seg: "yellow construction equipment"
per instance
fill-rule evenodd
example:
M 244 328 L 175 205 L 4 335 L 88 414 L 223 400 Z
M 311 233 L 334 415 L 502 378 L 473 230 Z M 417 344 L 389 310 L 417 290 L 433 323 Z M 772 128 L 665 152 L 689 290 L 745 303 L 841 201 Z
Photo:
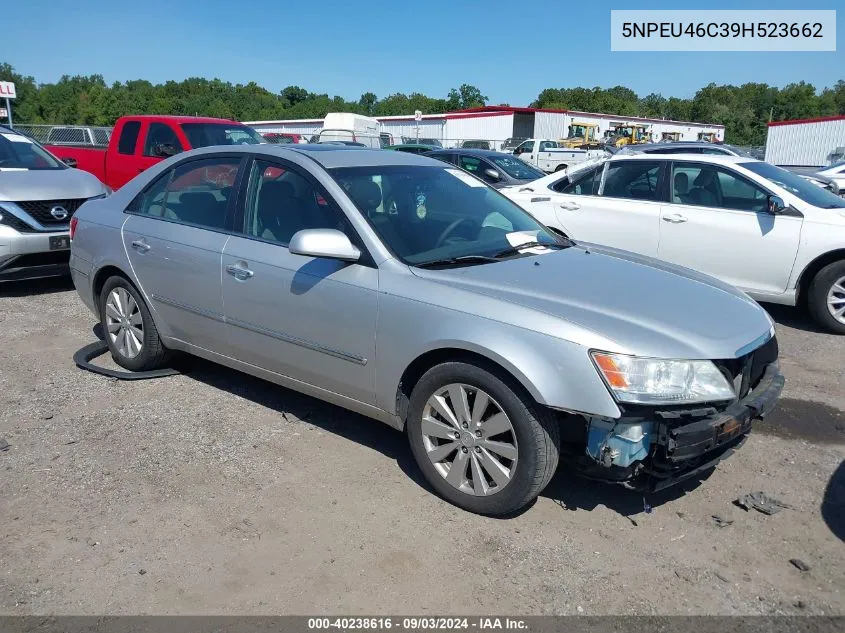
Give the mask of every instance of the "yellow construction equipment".
M 663 132 L 662 134 L 661 141 L 666 142 L 677 142 L 681 140 L 681 136 L 680 132 L 676 131 L 670 132 Z
M 700 132 L 698 135 L 698 140 L 700 141 L 714 143 L 718 140 L 715 132 Z
M 601 146 L 598 136 L 598 124 L 594 123 L 580 122 L 573 122 L 569 127 L 568 136 L 560 141 L 561 145 L 566 148 L 595 149 Z
M 618 124 L 611 130 L 606 133 L 607 143 L 616 147 L 620 148 L 626 145 L 648 143 L 650 140 L 650 135 L 648 131 L 648 126 L 643 124 Z

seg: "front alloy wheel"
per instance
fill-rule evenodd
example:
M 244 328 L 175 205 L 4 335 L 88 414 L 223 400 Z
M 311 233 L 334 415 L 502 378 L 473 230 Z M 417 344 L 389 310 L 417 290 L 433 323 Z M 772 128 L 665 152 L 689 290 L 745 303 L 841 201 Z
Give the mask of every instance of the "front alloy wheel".
M 467 494 L 482 496 L 497 493 L 507 486 L 516 470 L 518 457 L 517 441 L 513 426 L 500 405 L 483 390 L 466 384 L 454 383 L 444 387 L 429 398 L 423 411 L 422 422 L 422 436 L 427 456 L 437 472 L 453 487 Z
M 460 507 L 476 513 L 498 516 L 510 514 L 530 504 L 548 483 L 557 467 L 560 441 L 559 420 L 551 410 L 538 405 L 514 378 L 500 368 L 481 360 L 476 363 L 455 360 L 436 365 L 424 373 L 412 388 L 406 422 L 406 430 L 414 457 L 427 481 L 442 497 Z

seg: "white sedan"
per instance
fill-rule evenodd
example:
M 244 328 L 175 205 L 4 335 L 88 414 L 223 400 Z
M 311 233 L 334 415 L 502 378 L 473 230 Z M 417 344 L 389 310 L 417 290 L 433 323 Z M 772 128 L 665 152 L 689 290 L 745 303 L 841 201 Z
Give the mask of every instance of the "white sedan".
M 653 257 L 710 274 L 741 289 L 757 300 L 788 305 L 807 304 L 817 322 L 830 331 L 845 334 L 845 200 L 797 175 L 764 162 L 742 157 L 694 154 L 646 155 L 617 155 L 598 164 L 551 175 L 528 184 L 499 190 L 548 226 L 576 240 L 607 245 Z

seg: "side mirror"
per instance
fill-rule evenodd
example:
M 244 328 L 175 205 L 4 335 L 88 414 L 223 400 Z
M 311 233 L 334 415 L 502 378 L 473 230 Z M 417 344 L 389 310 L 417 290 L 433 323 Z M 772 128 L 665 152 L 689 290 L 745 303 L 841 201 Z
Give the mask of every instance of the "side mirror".
M 160 143 L 154 146 L 154 155 L 161 157 L 168 157 L 176 155 L 178 151 L 172 144 Z
M 291 254 L 322 258 L 334 259 L 351 262 L 357 261 L 361 255 L 360 250 L 352 244 L 348 237 L 340 231 L 333 229 L 305 229 L 297 232 L 291 237 L 288 247 Z
M 497 182 L 501 179 L 501 175 L 496 170 L 488 168 L 483 171 L 484 175 L 491 180 Z
M 768 212 L 774 215 L 782 213 L 787 208 L 785 202 L 781 197 L 772 195 L 768 199 Z
M 77 159 L 76 159 L 72 157 L 66 157 L 61 159 L 63 163 L 69 167 L 73 168 L 77 168 L 78 163 Z

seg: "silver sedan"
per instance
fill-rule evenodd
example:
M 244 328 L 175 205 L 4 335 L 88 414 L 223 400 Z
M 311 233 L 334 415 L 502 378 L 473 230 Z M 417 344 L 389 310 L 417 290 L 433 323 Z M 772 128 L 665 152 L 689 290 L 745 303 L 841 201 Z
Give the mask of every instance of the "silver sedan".
M 652 491 L 707 472 L 743 442 L 753 423 L 773 407 L 783 386 L 773 325 L 767 314 L 744 294 L 707 276 L 628 253 L 575 243 L 550 233 L 527 213 L 473 176 L 442 162 L 410 154 L 328 146 L 265 146 L 202 148 L 164 161 L 104 200 L 84 204 L 73 221 L 71 268 L 78 294 L 102 323 L 114 361 L 132 371 L 166 365 L 173 350 L 191 353 L 364 414 L 406 432 L 420 469 L 436 491 L 459 507 L 485 514 L 508 514 L 530 503 L 546 486 L 562 458 L 587 475 Z

